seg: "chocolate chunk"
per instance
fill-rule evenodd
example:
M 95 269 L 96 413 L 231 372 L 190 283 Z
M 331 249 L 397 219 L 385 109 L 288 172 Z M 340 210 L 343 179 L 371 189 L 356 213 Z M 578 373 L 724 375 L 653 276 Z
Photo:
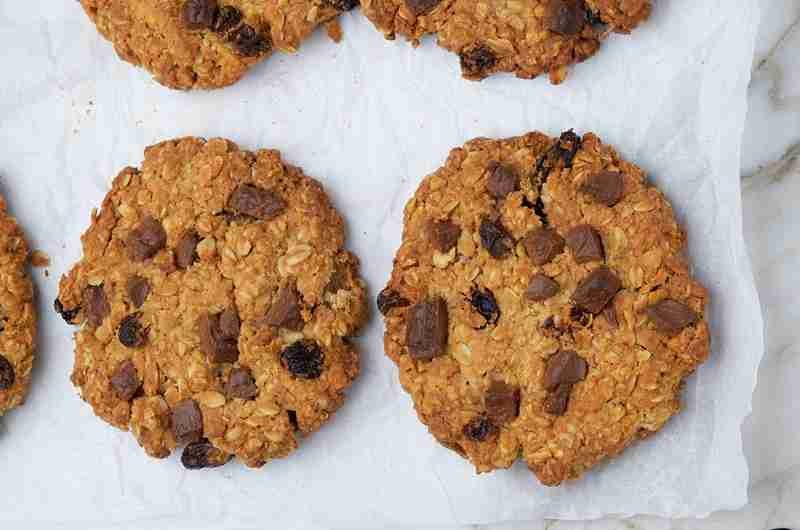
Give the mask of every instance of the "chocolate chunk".
M 184 26 L 190 29 L 209 29 L 213 27 L 218 10 L 217 0 L 188 0 L 183 4 L 182 19 Z
M 66 323 L 70 324 L 74 324 L 74 320 L 78 313 L 80 312 L 81 308 L 80 306 L 67 310 L 63 305 L 61 301 L 57 298 L 54 302 L 54 310 L 59 313 Z
M 603 314 L 609 326 L 614 329 L 618 328 L 619 324 L 616 310 L 613 304 L 609 303 L 603 310 Z
M 281 352 L 281 357 L 283 364 L 287 370 L 297 377 L 305 379 L 316 379 L 321 376 L 324 366 L 324 355 L 317 343 L 311 340 L 301 340 L 293 343 L 286 348 Z
M 251 217 L 262 220 L 269 220 L 277 216 L 284 211 L 287 205 L 283 199 L 270 191 L 250 184 L 241 184 L 233 191 L 228 200 L 228 206 L 234 213 Z
M 360 0 L 324 0 L 331 6 L 340 11 L 349 11 L 355 8 L 360 4 Z
M 225 392 L 227 397 L 233 399 L 235 398 L 248 400 L 253 399 L 258 395 L 259 390 L 251 374 L 250 370 L 244 367 L 240 367 L 232 370 L 225 386 Z
M 492 291 L 487 288 L 483 289 L 473 288 L 470 294 L 470 302 L 473 308 L 486 320 L 488 324 L 495 325 L 498 321 L 501 315 L 500 310 Z
M 565 241 L 554 229 L 543 227 L 534 230 L 525 236 L 522 242 L 531 261 L 537 266 L 541 266 L 551 262 L 554 258 L 564 251 Z
M 135 313 L 125 317 L 121 322 L 118 331 L 118 338 L 121 344 L 129 348 L 138 348 L 144 345 L 147 341 L 148 329 L 143 327 L 139 319 L 140 315 Z
M 171 426 L 175 439 L 178 444 L 184 444 L 199 441 L 202 436 L 203 430 L 203 421 L 202 412 L 198 404 L 192 399 L 184 399 L 176 404 L 172 409 L 171 416 Z
M 584 380 L 588 372 L 588 363 L 575 352 L 570 350 L 561 350 L 550 357 L 547 362 L 544 377 L 544 386 L 547 391 L 554 391 L 560 384 L 574 384 Z
M 411 12 L 416 16 L 422 15 L 430 11 L 436 7 L 442 0 L 405 0 L 406 5 Z
M 511 193 L 519 189 L 519 178 L 516 173 L 511 167 L 502 164 L 496 161 L 492 161 L 488 167 L 489 174 L 486 187 L 490 195 L 497 199 L 502 199 Z
M 586 23 L 586 12 L 583 0 L 549 0 L 546 9 L 544 21 L 545 27 L 550 30 L 561 35 L 568 36 L 577 35 Z
M 544 376 L 544 388 L 549 391 L 544 403 L 545 412 L 556 415 L 563 415 L 566 411 L 570 395 L 573 385 L 585 379 L 588 372 L 588 363 L 575 352 L 568 350 L 562 350 L 553 355 L 548 359 Z
M 448 337 L 449 327 L 448 308 L 443 298 L 438 297 L 428 301 L 417 303 L 408 310 L 407 319 L 406 342 L 410 356 L 416 360 L 430 360 L 445 353 Z
M 110 314 L 111 309 L 106 297 L 103 286 L 95 286 L 89 285 L 84 290 L 82 294 L 82 305 L 87 324 L 92 327 L 99 327 L 102 323 L 106 316 Z
M 502 425 L 512 421 L 519 415 L 520 392 L 519 388 L 510 385 L 502 381 L 494 380 L 490 385 L 484 399 L 487 416 L 490 421 L 496 425 Z
M 229 308 L 218 314 L 204 314 L 198 320 L 200 347 L 203 352 L 210 356 L 212 361 L 218 363 L 226 362 L 231 363 L 235 362 L 239 358 L 238 342 L 240 330 L 240 321 L 236 309 Z
M 620 280 L 611 270 L 603 266 L 593 271 L 578 284 L 572 296 L 572 300 L 578 307 L 595 315 L 601 312 L 622 287 Z
M 484 416 L 480 416 L 475 418 L 465 425 L 463 429 L 463 434 L 472 441 L 481 442 L 485 441 L 497 434 L 498 430 L 497 426 L 493 424 L 491 420 Z
M 140 276 L 133 276 L 128 280 L 126 288 L 128 296 L 135 308 L 140 308 L 143 304 L 149 294 L 151 288 L 148 280 Z
M 686 327 L 696 323 L 699 317 L 695 312 L 686 305 L 673 299 L 664 299 L 650 306 L 646 310 L 646 314 L 653 322 L 658 330 L 669 335 L 674 335 L 678 333 Z
M 123 401 L 130 401 L 135 395 L 141 387 L 142 383 L 139 377 L 134 363 L 129 359 L 120 363 L 110 380 L 111 386 L 117 398 Z
M 566 235 L 566 243 L 572 252 L 575 262 L 579 264 L 595 261 L 604 261 L 604 248 L 600 234 L 593 228 L 588 225 L 584 224 L 573 227 Z
M 556 281 L 542 273 L 537 273 L 530 281 L 525 293 L 526 299 L 537 302 L 546 300 L 554 296 L 559 292 L 560 288 L 559 284 Z
M 379 294 L 377 298 L 377 305 L 382 315 L 386 316 L 393 308 L 406 307 L 410 305 L 410 301 L 403 297 L 396 291 L 386 286 Z
M 622 199 L 624 190 L 624 182 L 622 174 L 618 172 L 606 171 L 601 172 L 590 175 L 580 189 L 584 193 L 589 195 L 599 202 L 609 207 L 613 207 Z
M 513 247 L 513 241 L 511 237 L 503 226 L 500 221 L 492 221 L 485 217 L 481 222 L 479 229 L 479 233 L 481 244 L 489 253 L 493 257 L 497 259 L 502 259 L 508 256 Z
M 197 260 L 196 248 L 200 240 L 199 236 L 195 231 L 191 230 L 183 234 L 177 243 L 174 252 L 176 266 L 180 269 L 188 269 Z
M 232 6 L 225 6 L 220 9 L 216 18 L 213 24 L 213 30 L 218 33 L 223 34 L 235 27 L 242 21 L 242 13 L 236 8 Z
M 460 52 L 460 63 L 463 77 L 470 79 L 480 79 L 486 77 L 492 67 L 496 64 L 497 60 L 496 56 L 492 50 L 485 45 L 481 44 L 479 46 Z
M 138 226 L 131 231 L 126 241 L 126 245 L 129 257 L 134 261 L 140 262 L 151 258 L 164 248 L 166 244 L 167 235 L 162 225 L 158 220 L 151 216 L 147 216 L 140 222 Z
M 249 57 L 256 56 L 269 50 L 271 46 L 270 42 L 262 36 L 252 27 L 246 24 L 244 24 L 234 31 L 230 38 L 236 49 L 242 56 Z
M 442 253 L 449 252 L 457 243 L 462 230 L 458 225 L 448 220 L 449 221 L 434 221 L 429 224 L 429 234 L 431 243 L 435 249 Z
M 14 367 L 6 357 L 0 354 L 0 390 L 7 390 L 13 386 L 16 377 Z
M 546 397 L 544 403 L 544 411 L 550 414 L 560 416 L 567 411 L 570 394 L 572 389 L 572 384 L 565 383 L 559 385 L 551 392 Z
M 286 285 L 279 290 L 275 300 L 266 315 L 266 323 L 271 326 L 280 327 L 297 331 L 303 328 L 304 322 L 301 315 L 300 306 L 300 297 L 293 285 Z
M 181 456 L 181 463 L 186 469 L 195 470 L 206 468 L 213 468 L 221 466 L 228 462 L 231 459 L 205 439 L 200 441 L 189 443 L 184 449 Z

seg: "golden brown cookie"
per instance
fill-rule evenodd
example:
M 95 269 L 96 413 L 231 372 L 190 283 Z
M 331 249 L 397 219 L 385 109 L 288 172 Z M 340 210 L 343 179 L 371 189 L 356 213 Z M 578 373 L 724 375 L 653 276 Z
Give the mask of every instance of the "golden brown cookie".
M 61 281 L 56 307 L 67 322 L 81 326 L 75 336 L 75 364 L 71 380 L 99 417 L 121 429 L 130 430 L 148 454 L 159 459 L 185 443 L 182 460 L 188 469 L 224 464 L 233 454 L 252 468 L 292 452 L 302 437 L 319 429 L 343 403 L 344 393 L 359 372 L 358 353 L 347 337 L 355 335 L 366 317 L 364 284 L 358 274 L 358 260 L 344 249 L 344 224 L 319 183 L 283 161 L 275 150 L 244 151 L 225 139 L 206 140 L 188 137 L 147 147 L 142 167 L 122 169 L 82 239 L 83 257 Z
M 377 300 L 385 319 L 385 352 L 399 367 L 400 382 L 412 397 L 419 417 L 441 443 L 469 459 L 480 473 L 507 467 L 521 457 L 544 484 L 555 485 L 577 476 L 636 440 L 656 433 L 679 408 L 682 382 L 709 355 L 709 333 L 705 316 L 708 292 L 691 277 L 684 254 L 685 238 L 664 195 L 648 183 L 643 172 L 589 132 L 581 138 L 569 130 L 556 140 L 536 132 L 501 140 L 479 138 L 451 151 L 445 166 L 425 178 L 406 207 L 402 243 L 396 255 L 390 281 Z
M 211 89 L 233 84 L 241 78 L 250 67 L 268 57 L 274 49 L 293 54 L 318 25 L 332 22 L 340 12 L 357 6 L 356 0 L 80 0 L 82 5 L 103 36 L 112 42 L 119 56 L 124 60 L 147 69 L 159 83 L 174 89 Z
M 479 80 L 498 72 L 513 72 L 517 77 L 529 79 L 547 72 L 552 83 L 558 84 L 566 78 L 568 65 L 583 61 L 596 53 L 602 40 L 611 32 L 628 33 L 650 15 L 652 0 L 530 0 L 521 2 L 506 0 L 361 0 L 362 11 L 389 40 L 400 34 L 417 46 L 421 38 L 428 34 L 436 34 L 440 46 L 459 55 L 462 73 L 466 79 Z
M 0 196 L 0 402 L 0 417 L 9 410 L 23 403 L 28 390 L 33 362 L 36 336 L 36 319 L 33 301 L 33 287 L 26 268 L 28 257 L 28 247 L 23 234 L 15 219 L 8 214 L 5 200 Z

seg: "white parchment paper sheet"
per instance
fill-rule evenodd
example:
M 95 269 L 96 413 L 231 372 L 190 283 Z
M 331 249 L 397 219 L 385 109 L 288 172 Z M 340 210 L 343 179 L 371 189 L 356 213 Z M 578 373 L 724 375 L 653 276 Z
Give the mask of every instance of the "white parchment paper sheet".
M 402 42 L 388 43 L 356 12 L 342 17 L 346 40 L 336 46 L 319 34 L 296 57 L 274 56 L 235 87 L 210 93 L 174 93 L 154 84 L 147 74 L 117 60 L 74 1 L 0 1 L 0 188 L 34 244 L 52 257 L 49 275 L 35 271 L 42 313 L 39 357 L 28 405 L 3 418 L 0 434 L 0 520 L 3 528 L 142 528 L 176 529 L 362 527 L 448 525 L 550 517 L 579 519 L 642 513 L 684 517 L 745 504 L 748 473 L 741 447 L 740 424 L 749 411 L 757 366 L 763 351 L 760 312 L 741 233 L 739 150 L 758 9 L 753 0 L 658 0 L 652 20 L 630 38 L 612 37 L 598 56 L 575 68 L 564 86 L 504 77 L 477 84 L 460 80 L 457 59 L 428 42 L 416 52 Z M 380 319 L 374 318 L 360 341 L 363 373 L 338 416 L 289 458 L 253 472 L 236 463 L 208 472 L 185 472 L 175 457 L 163 462 L 146 458 L 132 437 L 97 420 L 71 387 L 72 332 L 51 310 L 59 276 L 79 257 L 79 237 L 119 168 L 140 163 L 144 146 L 179 135 L 225 136 L 248 148 L 273 147 L 323 182 L 349 223 L 349 245 L 361 258 L 373 298 L 386 281 L 401 232 L 402 208 L 423 176 L 441 165 L 450 149 L 475 136 L 507 137 L 537 128 L 554 135 L 572 126 L 580 132 L 593 130 L 646 170 L 671 199 L 688 232 L 696 273 L 712 292 L 713 358 L 687 383 L 685 411 L 661 433 L 580 481 L 555 490 L 541 487 L 523 465 L 478 478 L 467 463 L 435 443 L 417 419 L 382 349 Z

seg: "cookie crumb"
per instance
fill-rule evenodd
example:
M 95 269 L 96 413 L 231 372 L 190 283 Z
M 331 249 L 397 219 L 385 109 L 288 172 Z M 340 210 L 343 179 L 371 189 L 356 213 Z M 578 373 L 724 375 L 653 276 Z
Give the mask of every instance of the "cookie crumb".
M 33 267 L 39 268 L 46 267 L 50 265 L 50 258 L 45 252 L 38 250 L 32 250 L 30 257 L 30 262 Z
M 338 44 L 341 42 L 343 35 L 342 31 L 341 26 L 338 21 L 338 18 L 330 21 L 325 24 L 325 28 L 327 36 L 334 42 Z

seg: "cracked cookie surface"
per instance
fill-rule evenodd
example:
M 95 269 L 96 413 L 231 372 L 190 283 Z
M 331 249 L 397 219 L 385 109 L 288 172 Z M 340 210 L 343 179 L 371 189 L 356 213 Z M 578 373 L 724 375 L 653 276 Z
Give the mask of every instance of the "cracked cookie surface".
M 321 24 L 336 24 L 335 19 L 340 12 L 351 9 L 357 4 L 351 0 L 80 0 L 84 9 L 104 37 L 112 42 L 117 53 L 123 60 L 148 70 L 157 82 L 174 89 L 212 89 L 234 84 L 253 66 L 265 59 L 275 50 L 290 53 L 296 52 L 304 40 Z
M 362 0 L 362 11 L 388 39 L 392 39 L 398 34 L 418 45 L 421 38 L 429 34 L 436 34 L 439 46 L 459 55 L 462 73 L 466 79 L 479 80 L 499 72 L 513 72 L 517 77 L 529 79 L 546 73 L 555 85 L 563 81 L 571 64 L 583 61 L 597 52 L 603 39 L 611 32 L 628 33 L 650 16 L 651 0 L 535 0 L 521 2 L 513 0 Z
M 28 247 L 22 231 L 13 217 L 8 214 L 5 200 L 0 196 L 0 279 L 0 417 L 11 409 L 23 404 L 29 387 L 34 355 L 36 335 L 36 318 L 33 300 L 33 287 L 27 271 Z
M 147 147 L 141 168 L 122 169 L 82 238 L 83 257 L 61 281 L 56 307 L 67 322 L 80 326 L 75 335 L 75 362 L 71 380 L 99 417 L 120 429 L 130 430 L 148 454 L 161 459 L 183 444 L 182 464 L 191 469 L 221 465 L 234 456 L 253 468 L 294 451 L 302 437 L 319 429 L 343 403 L 345 391 L 359 372 L 358 354 L 348 338 L 356 334 L 366 317 L 365 286 L 359 276 L 357 259 L 344 249 L 344 224 L 319 183 L 283 161 L 275 150 L 244 151 L 225 139 L 206 140 L 188 137 Z
M 691 276 L 684 254 L 685 237 L 666 198 L 646 180 L 644 173 L 589 132 L 581 138 L 569 130 L 555 140 L 537 132 L 501 140 L 479 138 L 451 151 L 444 166 L 425 178 L 405 208 L 403 237 L 389 282 L 377 299 L 385 321 L 385 352 L 398 366 L 401 384 L 413 399 L 418 416 L 438 441 L 472 461 L 479 473 L 508 467 L 521 457 L 543 484 L 554 485 L 577 477 L 606 458 L 617 454 L 632 442 L 657 432 L 679 409 L 682 381 L 709 355 L 709 332 L 704 313 L 709 295 Z

